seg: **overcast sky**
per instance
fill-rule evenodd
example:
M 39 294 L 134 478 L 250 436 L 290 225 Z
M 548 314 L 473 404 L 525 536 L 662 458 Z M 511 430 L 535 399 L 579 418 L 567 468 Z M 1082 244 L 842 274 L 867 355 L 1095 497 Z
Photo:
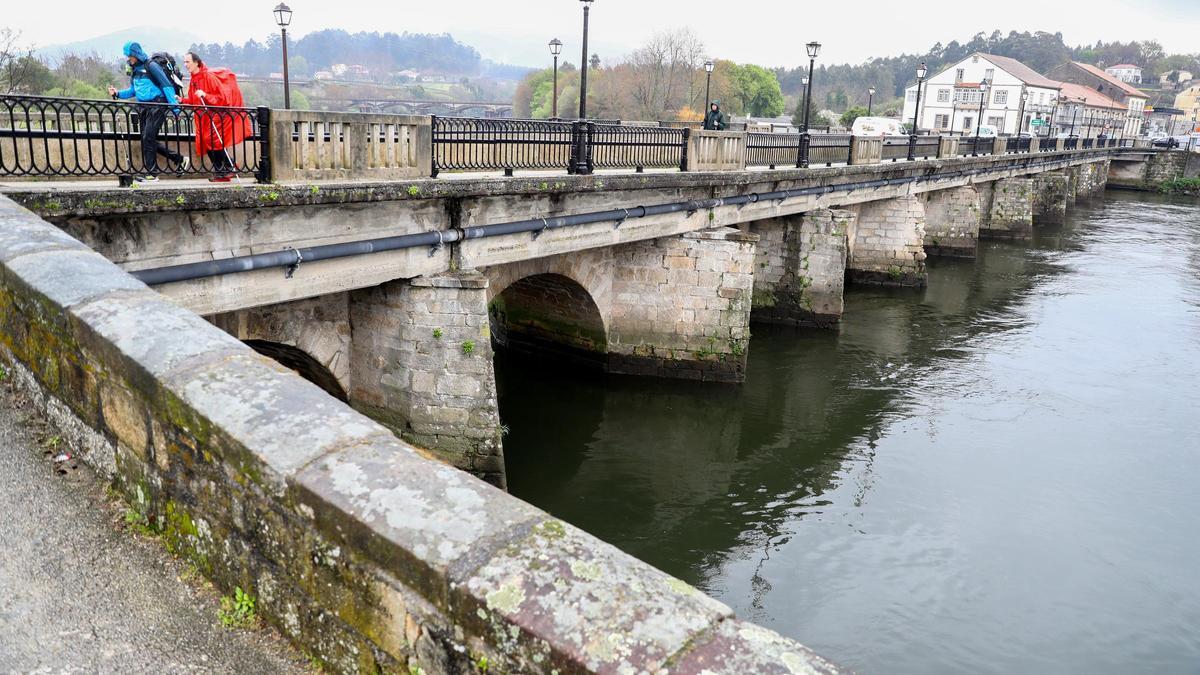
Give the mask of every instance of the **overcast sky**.
M 805 62 L 803 43 L 814 39 L 825 44 L 820 59 L 824 63 L 858 63 L 872 57 L 923 51 L 936 42 L 965 41 L 978 31 L 1061 31 L 1068 45 L 1115 40 L 1156 39 L 1170 52 L 1200 52 L 1200 0 L 1009 0 L 991 3 L 912 2 L 868 0 L 844 2 L 793 0 L 687 0 L 595 0 L 591 12 L 591 49 L 607 61 L 629 52 L 655 31 L 686 26 L 697 32 L 712 56 L 770 66 L 795 66 Z M 561 38 L 570 61 L 579 62 L 582 3 L 577 0 L 287 0 L 295 13 L 291 31 L 297 35 L 325 28 L 403 32 L 448 33 L 478 48 L 485 58 L 535 67 L 549 60 L 545 44 L 552 37 Z M 196 33 L 206 42 L 243 42 L 251 36 L 261 40 L 275 28 L 271 11 L 278 0 L 209 0 L 205 2 L 111 2 L 60 0 L 50 3 L 6 0 L 0 25 L 19 29 L 27 40 L 43 46 L 80 40 L 138 25 L 160 25 Z M 144 39 L 154 49 L 152 35 Z

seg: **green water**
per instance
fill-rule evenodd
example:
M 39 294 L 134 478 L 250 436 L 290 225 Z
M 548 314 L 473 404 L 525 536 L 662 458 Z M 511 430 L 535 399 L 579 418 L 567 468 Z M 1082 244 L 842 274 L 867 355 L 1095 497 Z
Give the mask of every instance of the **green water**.
M 729 386 L 578 374 L 550 364 L 501 355 L 496 362 L 511 492 L 713 595 L 745 617 L 803 642 L 829 658 L 865 673 L 1038 672 L 1200 672 L 1200 203 L 1109 191 L 1104 200 L 1075 206 L 1065 227 L 1039 228 L 1032 244 L 983 243 L 977 261 L 931 261 L 928 290 L 916 291 L 854 290 L 847 293 L 844 323 L 836 333 L 753 327 L 746 384 Z

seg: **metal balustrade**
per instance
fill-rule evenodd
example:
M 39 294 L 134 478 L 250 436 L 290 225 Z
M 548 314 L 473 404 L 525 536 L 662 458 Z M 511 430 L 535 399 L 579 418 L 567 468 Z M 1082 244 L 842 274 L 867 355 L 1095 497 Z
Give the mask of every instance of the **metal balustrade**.
M 0 176 L 23 177 L 71 177 L 130 176 L 158 173 L 182 175 L 212 175 L 216 169 L 208 154 L 195 152 L 198 128 L 202 135 L 223 145 L 224 159 L 237 174 L 257 174 L 261 169 L 262 143 L 260 109 L 198 106 L 99 100 L 82 100 L 53 97 L 0 95 Z M 146 166 L 141 148 L 141 131 L 143 122 L 158 116 L 163 117 L 156 140 L 171 153 L 176 153 L 190 160 L 186 168 L 160 155 L 155 166 Z M 224 137 L 236 137 L 243 139 L 236 143 L 225 143 Z
M 704 132 L 681 125 L 651 125 L 605 120 L 528 120 L 485 118 L 457 118 L 236 108 L 216 108 L 26 96 L 0 96 L 0 177 L 37 178 L 132 176 L 149 172 L 141 157 L 141 117 L 163 114 L 163 124 L 157 138 L 167 148 L 192 158 L 179 175 L 202 175 L 215 171 L 210 158 L 196 153 L 197 127 L 219 132 L 236 125 L 244 139 L 225 149 L 236 173 L 253 174 L 261 181 L 312 179 L 401 179 L 451 172 L 565 171 L 585 175 L 599 169 L 732 170 L 744 167 L 785 168 L 935 158 L 942 149 L 942 136 L 885 137 L 872 151 L 855 148 L 855 136 L 832 133 Z M 1033 146 L 1030 137 L 994 138 L 958 136 L 958 156 L 1030 152 Z M 1063 150 L 1130 147 L 1133 139 L 1066 138 L 1062 143 Z M 1060 145 L 1053 139 L 1039 139 L 1039 152 L 1053 151 Z M 166 175 L 175 172 L 174 162 L 158 160 Z

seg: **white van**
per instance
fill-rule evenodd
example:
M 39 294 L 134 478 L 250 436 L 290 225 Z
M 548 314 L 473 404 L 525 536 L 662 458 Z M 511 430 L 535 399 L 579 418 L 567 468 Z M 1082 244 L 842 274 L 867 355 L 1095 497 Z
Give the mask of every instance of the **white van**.
M 856 136 L 907 136 L 901 121 L 895 119 L 882 117 L 870 117 L 862 116 L 855 119 L 850 132 Z

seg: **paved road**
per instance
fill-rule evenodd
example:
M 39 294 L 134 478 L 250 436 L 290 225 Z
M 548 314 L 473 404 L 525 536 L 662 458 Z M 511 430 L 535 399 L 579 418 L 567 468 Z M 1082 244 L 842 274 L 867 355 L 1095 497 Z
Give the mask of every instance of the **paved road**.
M 0 383 L 0 672 L 247 673 L 305 672 L 308 663 L 269 628 L 252 631 L 223 629 L 216 617 L 218 598 L 216 592 L 196 581 L 180 581 L 186 567 L 166 553 L 160 543 L 120 529 L 122 510 L 107 503 L 101 481 L 82 465 L 64 477 L 56 475 L 38 440 L 54 435 L 4 383 Z

